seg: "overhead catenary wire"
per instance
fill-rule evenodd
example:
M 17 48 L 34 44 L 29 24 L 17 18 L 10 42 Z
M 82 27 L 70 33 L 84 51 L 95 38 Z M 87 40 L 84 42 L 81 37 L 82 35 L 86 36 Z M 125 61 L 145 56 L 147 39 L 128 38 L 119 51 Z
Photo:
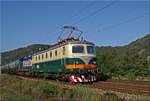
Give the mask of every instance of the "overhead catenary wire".
M 92 3 L 90 3 L 78 11 L 79 12 L 73 15 L 72 14 L 72 18 L 71 16 L 70 19 L 74 19 L 74 18 L 79 16 L 79 14 L 80 16 L 82 12 L 83 12 L 95 4 L 96 1 L 89 1 Z M 58 38 L 58 40 L 60 36 L 64 35 L 63 34 L 63 30 L 55 33 L 60 33 L 60 34 Z M 60 24 L 58 27 L 62 29 L 63 29 L 64 24 Z M 68 20 L 68 22 L 69 22 L 69 21 Z
M 101 8 L 98 9 L 84 17 L 80 19 L 71 25 L 74 25 L 79 23 L 87 19 L 92 16 L 93 16 L 107 8 L 111 6 L 118 1 L 116 0 L 117 1 L 113 1 L 110 3 Z
M 111 25 L 107 27 L 101 28 L 103 29 L 98 30 L 98 32 L 104 31 L 114 28 L 126 23 L 130 23 L 137 20 L 142 18 L 150 14 L 144 14 L 146 15 L 137 16 L 123 21 L 116 24 Z
M 130 15 L 134 13 L 136 9 L 137 10 L 140 8 L 135 7 L 133 8 L 128 10 L 127 14 L 125 13 L 124 15 L 120 15 L 126 18 Z M 101 26 L 103 24 L 101 23 L 96 26 Z M 118 17 L 117 19 L 119 19 Z M 124 20 L 123 18 L 122 20 Z M 110 17 L 110 19 L 111 19 L 111 18 Z
M 81 15 L 81 13 L 82 13 L 89 8 L 94 5 L 96 1 L 90 1 L 90 3 L 84 7 L 80 9 L 79 9 L 77 13 L 71 16 L 71 19 L 73 19 Z
M 116 0 L 114 1 L 113 1 L 108 4 L 107 4 L 101 8 L 98 9 L 84 17 L 79 20 L 75 23 L 73 24 L 69 24 L 73 26 L 74 26 L 74 25 L 79 23 L 87 19 L 92 16 L 93 16 L 107 8 L 111 6 L 118 1 L 120 0 Z M 82 10 L 81 11 L 81 12 L 87 9 L 94 4 L 95 4 L 95 1 L 91 1 L 93 2 L 91 3 Z M 79 16 L 77 15 L 79 14 L 75 15 L 73 16 Z M 60 25 L 61 28 L 63 25 Z M 60 34 L 60 35 L 61 36 L 63 33 Z M 58 39 L 59 39 L 59 38 L 58 37 Z
M 71 21 L 82 14 L 80 13 L 82 13 L 95 4 L 96 1 L 89 1 L 91 2 L 87 5 L 79 9 L 76 13 L 71 15 L 72 16 L 68 18 L 67 21 L 64 22 L 66 23 L 73 22 Z M 59 24 L 60 27 L 61 25 L 61 27 L 65 24 L 63 23 L 64 24 Z
M 70 24 L 72 25 L 76 24 L 84 20 L 85 20 L 94 15 L 107 8 L 111 6 L 117 1 L 119 0 L 114 0 L 116 1 L 113 1 L 110 3 L 101 8 L 98 9 L 91 13 L 87 16 L 86 16 L 75 23 L 74 24 Z M 93 1 L 83 9 L 79 12 L 82 12 L 87 9 L 91 6 L 95 4 L 96 1 Z M 78 14 L 75 14 L 74 17 L 78 16 Z M 62 27 L 64 25 L 59 25 Z M 62 33 L 61 34 L 62 36 Z

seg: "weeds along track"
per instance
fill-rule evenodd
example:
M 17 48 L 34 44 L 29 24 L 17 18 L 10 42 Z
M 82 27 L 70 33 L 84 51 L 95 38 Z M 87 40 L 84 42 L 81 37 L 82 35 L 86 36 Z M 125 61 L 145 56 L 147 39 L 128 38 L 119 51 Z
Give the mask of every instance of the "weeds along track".
M 107 90 L 119 92 L 124 93 L 131 94 L 140 95 L 144 95 L 148 96 L 146 95 L 150 96 L 150 81 L 138 81 L 122 80 L 106 80 L 108 81 L 103 81 L 95 82 L 91 84 L 78 84 L 85 87 L 95 88 L 98 89 Z M 79 85 L 77 84 L 72 84 L 67 82 L 52 80 L 46 79 L 48 82 L 57 84 L 68 85 L 69 87 Z M 18 76 L 19 78 L 33 80 L 40 80 L 43 78 L 34 78 L 28 77 Z

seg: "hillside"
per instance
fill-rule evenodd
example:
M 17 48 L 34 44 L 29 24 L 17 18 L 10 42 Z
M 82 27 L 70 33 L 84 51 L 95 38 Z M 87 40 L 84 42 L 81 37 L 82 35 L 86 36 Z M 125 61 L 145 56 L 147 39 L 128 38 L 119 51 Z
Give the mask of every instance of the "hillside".
M 37 52 L 40 51 L 47 49 L 51 46 L 49 45 L 35 44 L 31 45 L 29 45 L 29 46 L 17 49 L 5 52 L 1 53 L 2 60 L 1 58 L 2 62 L 2 64 L 5 64 L 15 60 L 24 56 L 29 55 L 27 54 L 32 54 Z
M 132 42 L 128 45 L 120 47 L 97 47 L 97 57 L 98 63 L 102 70 L 104 72 L 111 76 L 119 77 L 123 76 L 124 77 L 126 76 L 127 78 L 134 79 L 134 78 L 139 76 L 140 77 L 150 76 L 150 61 L 147 61 L 150 59 L 148 59 L 150 55 L 150 34 L 149 34 L 144 37 L 136 40 L 137 41 Z
M 148 61 L 150 56 L 150 34 L 149 34 L 144 37 L 136 40 L 137 41 L 132 42 L 129 44 L 124 46 L 114 47 L 109 46 L 101 47 L 96 46 L 97 56 L 97 61 L 99 66 L 102 70 L 102 71 L 111 76 L 119 77 L 121 76 L 132 77 L 129 79 L 133 79 L 134 77 L 141 76 L 150 76 L 150 61 Z M 11 51 L 3 52 L 2 55 L 2 64 L 4 64 L 19 58 L 28 54 L 30 54 L 43 50 L 47 49 L 51 46 L 49 45 L 34 44 L 23 48 L 16 49 Z
M 129 44 L 124 46 L 116 47 L 110 47 L 112 46 L 106 47 L 108 46 L 104 47 L 97 47 L 97 54 L 98 56 L 101 55 L 109 54 L 113 56 L 112 57 L 118 60 L 121 58 L 127 58 L 128 56 L 128 60 L 132 55 L 135 55 L 143 57 L 143 59 L 147 59 L 148 57 L 149 55 L 150 57 L 150 34 L 147 35 L 142 38 L 135 40 L 137 41 L 132 42 Z

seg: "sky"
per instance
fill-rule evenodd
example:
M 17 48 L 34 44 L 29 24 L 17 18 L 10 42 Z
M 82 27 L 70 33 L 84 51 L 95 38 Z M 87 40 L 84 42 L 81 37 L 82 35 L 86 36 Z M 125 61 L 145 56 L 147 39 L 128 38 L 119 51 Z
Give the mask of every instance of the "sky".
M 13 1 L 0 1 L 0 7 L 1 13 L 0 11 L 1 18 L 0 23 L 1 23 L 0 27 L 1 45 L 1 52 L 10 50 L 22 47 L 33 44 L 53 44 L 57 42 L 57 39 L 62 30 L 63 26 L 74 26 L 83 31 L 83 38 L 90 41 L 94 42 L 98 46 L 119 46 L 126 45 L 135 40 L 144 36 L 150 32 L 150 9 L 149 11 L 150 5 L 150 1 L 110 1 Z

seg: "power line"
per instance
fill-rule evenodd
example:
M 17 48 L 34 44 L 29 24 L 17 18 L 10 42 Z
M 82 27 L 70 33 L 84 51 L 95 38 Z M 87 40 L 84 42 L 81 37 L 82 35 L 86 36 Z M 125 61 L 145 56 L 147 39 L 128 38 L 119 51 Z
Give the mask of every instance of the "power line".
M 78 23 L 84 20 L 85 20 L 90 17 L 97 14 L 98 13 L 103 10 L 113 5 L 117 0 L 115 1 L 113 1 L 110 3 L 101 8 L 100 8 L 88 15 L 76 22 L 77 23 L 71 24 L 73 25 Z M 84 8 L 84 10 L 90 7 L 88 7 L 88 6 L 92 6 L 95 2 L 95 1 L 91 3 L 90 4 Z M 62 27 L 62 25 L 58 26 L 61 27 Z M 77 16 L 76 14 L 75 16 Z M 58 31 L 57 33 L 59 33 Z M 82 9 L 82 11 L 83 11 L 83 10 Z
M 128 13 L 121 16 L 126 16 L 127 19 L 127 16 L 133 14 L 133 12 L 134 12 L 140 8 L 135 7 L 133 8 L 128 10 Z M 100 25 L 101 27 L 102 23 L 101 23 L 96 26 L 99 26 Z M 117 19 L 119 19 L 118 17 Z
M 72 23 L 74 24 L 72 25 L 77 24 L 83 21 L 92 16 L 93 16 L 107 8 L 113 5 L 116 1 L 114 1 L 110 3 L 101 8 L 100 8 L 86 16 L 77 21 L 78 22 Z
M 97 31 L 99 32 L 111 29 L 119 26 L 126 23 L 129 23 L 142 18 L 148 15 L 148 14 L 140 16 L 133 17 L 135 18 L 128 19 L 119 23 L 113 25 L 107 26 L 109 27 L 105 27 Z
M 87 9 L 94 5 L 96 1 L 91 1 L 90 3 L 78 11 L 79 12 L 73 15 L 71 15 L 73 16 L 69 18 L 71 19 L 75 19 L 73 18 L 77 17 L 83 12 Z M 61 30 L 64 24 L 60 24 L 59 26 L 56 26 L 60 28 L 61 26 Z M 58 33 L 61 31 L 57 32 Z M 66 20 L 66 22 L 67 22 L 67 21 Z M 69 22 L 69 21 L 68 20 L 68 22 Z
M 81 13 L 83 13 L 86 10 L 95 4 L 96 1 L 91 1 L 89 4 L 81 8 L 80 10 L 77 11 L 77 13 L 74 14 L 70 17 L 67 19 L 68 21 L 66 21 L 66 23 L 68 22 L 69 23 L 69 22 L 72 22 L 73 19 L 75 19 L 76 17 L 79 17 L 81 15 Z M 63 26 L 63 24 L 60 24 L 60 26 Z M 69 20 L 68 19 L 69 19 Z M 71 24 L 70 24 L 71 25 Z
M 76 17 L 80 16 L 80 14 L 95 4 L 96 1 L 91 1 L 91 3 L 87 5 L 83 8 L 79 10 L 76 14 L 72 15 L 71 19 L 75 18 Z
M 89 8 L 90 8 L 90 6 L 94 5 L 96 1 L 91 1 L 91 3 L 90 3 L 78 11 L 79 12 L 73 15 L 71 16 L 73 17 L 69 17 L 72 19 L 79 16 L 83 11 Z M 55 33 L 60 33 L 59 37 L 60 35 L 61 37 L 63 33 L 62 32 L 62 31 L 57 32 Z M 57 27 L 61 27 L 61 31 L 62 30 L 63 24 L 61 24 Z M 69 22 L 69 21 L 68 20 L 68 22 Z

